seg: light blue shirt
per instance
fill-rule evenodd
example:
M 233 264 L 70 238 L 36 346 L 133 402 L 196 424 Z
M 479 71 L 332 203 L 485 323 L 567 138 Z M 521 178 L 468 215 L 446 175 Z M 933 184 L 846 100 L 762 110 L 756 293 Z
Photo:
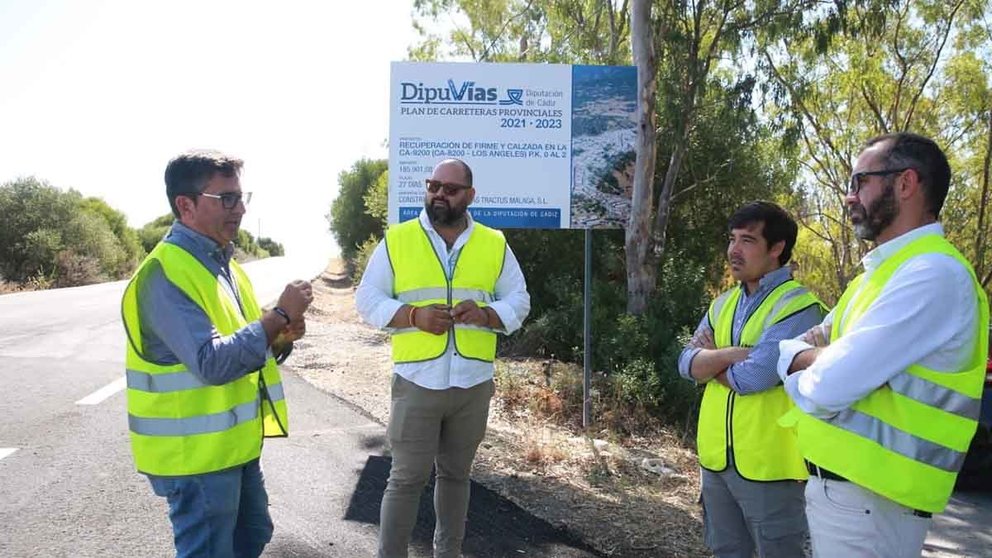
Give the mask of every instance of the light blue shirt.
M 144 280 L 138 287 L 137 297 L 145 359 L 160 365 L 182 364 L 205 383 L 213 385 L 222 385 L 262 368 L 268 355 L 266 334 L 259 320 L 253 321 L 230 336 L 221 336 L 205 312 L 181 290 L 166 278 L 161 268 L 153 263 Z M 229 264 L 234 251 L 233 244 L 222 248 L 213 240 L 176 221 L 163 240 L 189 252 L 215 275 L 225 293 L 242 308 Z
M 734 391 L 741 394 L 756 393 L 770 389 L 781 383 L 776 367 L 779 356 L 779 341 L 796 337 L 822 321 L 824 310 L 818 305 L 812 305 L 771 326 L 764 331 L 746 359 L 729 367 L 727 373 L 728 382 Z M 748 293 L 744 286 L 734 313 L 731 338 L 731 344 L 738 347 L 744 326 L 768 295 L 776 288 L 792 278 L 791 266 L 784 266 L 761 277 L 755 293 Z M 684 378 L 695 381 L 690 374 L 692 360 L 701 349 L 687 346 L 680 355 L 678 364 L 679 372 Z M 704 330 L 714 331 L 713 325 L 709 323 L 708 315 L 704 315 L 697 328 L 697 332 Z

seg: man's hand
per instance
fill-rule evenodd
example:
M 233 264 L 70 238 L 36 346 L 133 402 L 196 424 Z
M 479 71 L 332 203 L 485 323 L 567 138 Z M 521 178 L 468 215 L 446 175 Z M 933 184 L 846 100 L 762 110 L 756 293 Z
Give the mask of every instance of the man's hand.
M 703 328 L 695 333 L 691 339 L 688 345 L 695 348 L 712 350 L 716 349 L 715 343 L 713 339 L 713 332 L 707 328 Z
M 814 347 L 824 347 L 830 344 L 830 340 L 829 331 L 822 325 L 815 325 L 804 333 L 801 338 L 802 341 Z
M 288 284 L 279 298 L 277 305 L 289 315 L 291 323 L 294 322 L 302 321 L 304 313 L 312 301 L 313 297 L 312 288 L 309 282 L 301 280 L 295 280 Z
M 452 313 L 449 306 L 442 304 L 427 305 L 429 306 L 418 307 L 413 314 L 413 321 L 412 325 L 426 332 L 438 335 L 445 333 L 453 325 Z
M 305 333 L 306 327 L 305 320 L 301 319 L 300 320 L 291 322 L 279 331 L 271 345 L 272 352 L 275 357 L 280 364 L 288 355 L 287 347 L 291 347 L 293 342 L 303 337 Z
M 305 331 L 304 313 L 313 300 L 312 286 L 306 281 L 296 280 L 286 285 L 276 304 L 277 308 L 286 314 L 284 315 L 271 309 L 263 314 L 261 321 L 269 346 L 278 349 L 291 342 L 302 337 Z M 289 322 L 285 322 L 288 316 Z
M 484 309 L 480 307 L 472 299 L 468 299 L 462 301 L 452 309 L 451 314 L 452 319 L 457 323 L 462 323 L 485 327 L 489 327 L 489 315 Z
M 816 348 L 807 349 L 795 354 L 792 362 L 789 367 L 787 373 L 792 374 L 810 367 L 816 360 L 822 350 L 822 347 L 814 347 Z
M 711 381 L 715 381 L 719 383 L 728 388 L 733 389 L 729 382 L 729 380 L 727 377 L 727 371 L 725 370 L 712 378 Z
M 301 320 L 291 322 L 282 330 L 280 332 L 275 343 L 273 344 L 284 345 L 300 339 L 305 335 L 306 329 L 306 324 L 304 319 L 299 319 Z

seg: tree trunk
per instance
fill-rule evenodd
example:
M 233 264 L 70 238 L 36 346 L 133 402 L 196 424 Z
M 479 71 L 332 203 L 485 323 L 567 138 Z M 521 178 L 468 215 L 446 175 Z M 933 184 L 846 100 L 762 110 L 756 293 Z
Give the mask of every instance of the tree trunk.
M 654 289 L 656 278 L 656 266 L 651 264 L 650 250 L 652 245 L 652 213 L 653 187 L 656 159 L 656 128 L 655 119 L 657 62 L 651 25 L 651 0 L 633 0 L 631 7 L 631 37 L 633 58 L 638 71 L 638 124 L 635 166 L 631 210 L 625 236 L 628 293 L 627 312 L 638 316 L 646 311 L 648 300 Z
M 657 271 L 664 253 L 667 237 L 667 223 L 669 219 L 671 207 L 671 201 L 675 183 L 680 171 L 681 165 L 687 150 L 688 138 L 685 136 L 689 133 L 685 130 L 678 140 L 668 166 L 658 201 L 658 206 L 653 229 L 651 248 L 648 259 L 648 263 L 653 271 L 652 290 L 654 289 L 656 281 Z
M 988 112 L 986 150 L 983 163 L 981 193 L 980 195 L 975 244 L 975 269 L 977 275 L 982 282 L 982 286 L 987 288 L 989 279 L 992 274 L 988 274 L 992 269 L 986 269 L 985 250 L 988 240 L 988 231 L 986 231 L 986 215 L 989 206 L 990 188 L 990 172 L 992 172 L 992 108 Z

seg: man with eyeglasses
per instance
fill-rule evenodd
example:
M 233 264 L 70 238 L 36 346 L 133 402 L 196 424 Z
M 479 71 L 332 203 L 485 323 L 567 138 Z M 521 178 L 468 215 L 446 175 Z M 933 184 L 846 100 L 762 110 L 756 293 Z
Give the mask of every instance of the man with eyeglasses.
M 391 390 L 391 412 L 387 432 L 392 454 L 392 465 L 381 509 L 378 557 L 387 558 L 406 557 L 421 494 L 432 470 L 436 466 L 434 557 L 451 558 L 460 556 L 469 501 L 470 468 L 486 430 L 490 400 L 494 394 L 493 371 L 497 333 L 509 334 L 520 327 L 531 307 L 523 274 L 502 233 L 474 221 L 467 210 L 475 195 L 470 167 L 462 160 L 450 159 L 439 163 L 426 183 L 425 205 L 418 218 L 390 227 L 372 255 L 356 292 L 356 309 L 369 324 L 391 331 L 394 368 Z
M 778 371 L 796 407 L 779 421 L 784 426 L 796 428 L 800 450 L 806 460 L 810 476 L 805 493 L 814 557 L 919 557 L 933 514 L 944 510 L 977 424 L 984 374 L 989 318 L 988 302 L 969 262 L 946 240 L 938 218 L 949 188 L 950 169 L 945 155 L 933 140 L 905 131 L 871 138 L 857 159 L 846 200 L 855 235 L 876 245 L 861 261 L 866 271 L 851 281 L 836 306 L 821 323 L 797 339 L 781 341 Z
M 251 194 L 242 192 L 239 178 L 243 161 L 214 151 L 190 151 L 170 160 L 165 172 L 166 192 L 176 222 L 139 267 L 125 290 L 121 309 L 127 337 L 126 368 L 129 431 L 137 470 L 147 475 L 155 495 L 167 498 L 177 557 L 214 556 L 258 557 L 271 538 L 273 528 L 259 459 L 264 437 L 288 436 L 287 407 L 277 362 L 282 362 L 305 331 L 304 313 L 312 300 L 311 286 L 303 280 L 287 284 L 274 309 L 262 312 L 247 275 L 232 257 L 234 243 Z

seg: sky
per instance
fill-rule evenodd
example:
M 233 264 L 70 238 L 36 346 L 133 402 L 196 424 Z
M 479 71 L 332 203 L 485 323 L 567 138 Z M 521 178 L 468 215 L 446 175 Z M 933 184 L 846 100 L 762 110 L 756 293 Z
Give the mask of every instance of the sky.
M 31 175 L 62 189 L 74 188 L 86 196 L 97 196 L 127 215 L 130 226 L 137 228 L 169 211 L 163 178 L 165 166 L 174 155 L 191 148 L 219 149 L 245 160 L 241 186 L 254 194 L 241 228 L 282 243 L 290 256 L 306 251 L 338 252 L 325 217 L 337 192 L 337 175 L 361 158 L 387 158 L 389 62 L 406 59 L 407 47 L 417 40 L 411 23 L 412 0 L 364 0 L 360 1 L 288 0 L 281 2 L 214 0 L 127 1 L 123 0 L 0 0 L 0 183 Z

